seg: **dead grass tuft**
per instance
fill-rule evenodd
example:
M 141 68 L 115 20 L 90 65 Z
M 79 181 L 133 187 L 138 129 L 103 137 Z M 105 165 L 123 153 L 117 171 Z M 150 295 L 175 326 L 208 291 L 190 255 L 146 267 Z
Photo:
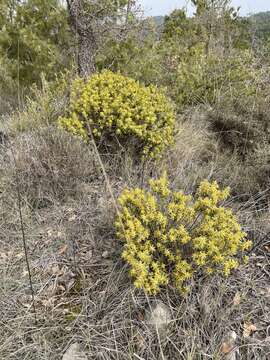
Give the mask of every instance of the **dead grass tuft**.
M 47 127 L 34 132 L 28 132 L 19 136 L 10 143 L 2 152 L 2 185 L 8 193 L 16 193 L 16 173 L 19 172 L 19 185 L 24 198 L 33 208 L 43 207 L 78 196 L 83 195 L 87 185 L 91 183 L 95 177 L 99 176 L 99 171 L 92 150 L 77 139 L 53 127 Z

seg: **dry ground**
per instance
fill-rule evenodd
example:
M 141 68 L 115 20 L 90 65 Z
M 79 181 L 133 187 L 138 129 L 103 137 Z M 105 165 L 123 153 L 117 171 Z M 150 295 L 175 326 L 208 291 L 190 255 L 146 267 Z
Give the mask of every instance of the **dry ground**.
M 159 297 L 149 297 L 141 291 L 135 290 L 128 276 L 128 269 L 120 259 L 121 245 L 115 239 L 113 227 L 114 206 L 94 150 L 65 134 L 49 127 L 17 136 L 1 146 L 0 161 L 0 301 L 1 306 L 0 347 L 0 359 L 11 360 L 61 359 L 67 348 L 74 343 L 80 344 L 88 359 L 153 359 L 213 360 L 230 359 L 224 353 L 222 344 L 230 331 L 234 331 L 237 336 L 233 352 L 235 360 L 266 360 L 270 358 L 270 260 L 269 215 L 266 191 L 244 201 L 236 195 L 230 203 L 236 210 L 245 229 L 254 242 L 249 263 L 240 267 L 228 280 L 217 276 L 208 278 L 198 277 L 192 281 L 191 292 L 184 297 L 168 287 Z M 165 163 L 169 165 L 169 173 L 174 185 L 192 191 L 200 178 L 209 177 L 226 178 L 224 182 L 234 184 L 237 171 L 230 171 L 233 158 L 217 159 L 217 144 L 206 133 L 204 128 L 195 130 L 191 125 L 186 125 L 174 151 L 168 154 Z M 115 197 L 125 185 L 143 185 L 146 177 L 157 173 L 158 169 L 154 164 L 137 165 L 123 155 L 102 156 Z M 161 336 L 147 321 L 146 313 L 159 300 L 167 305 L 172 319 L 165 335 Z M 34 291 L 34 307 L 32 300 L 22 240 L 16 179 L 22 196 L 21 208 Z

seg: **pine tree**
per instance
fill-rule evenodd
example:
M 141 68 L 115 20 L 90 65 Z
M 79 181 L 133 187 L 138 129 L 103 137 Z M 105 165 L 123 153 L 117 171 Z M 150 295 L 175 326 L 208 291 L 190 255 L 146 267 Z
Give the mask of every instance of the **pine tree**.
M 70 38 L 67 20 L 67 13 L 60 0 L 29 0 L 25 1 L 13 0 L 0 0 L 0 55 L 7 65 L 7 70 L 12 78 L 20 81 L 21 86 L 29 86 L 34 83 L 40 84 L 42 72 L 48 80 L 54 78 L 55 73 L 66 67 L 69 61 L 66 52 L 70 45 Z
M 66 0 L 69 16 L 70 23 L 77 45 L 77 56 L 78 68 L 80 76 L 86 77 L 95 72 L 96 66 L 96 55 L 99 48 L 100 44 L 106 42 L 107 39 L 113 31 L 117 35 L 121 32 L 131 11 L 133 1 L 123 0 Z

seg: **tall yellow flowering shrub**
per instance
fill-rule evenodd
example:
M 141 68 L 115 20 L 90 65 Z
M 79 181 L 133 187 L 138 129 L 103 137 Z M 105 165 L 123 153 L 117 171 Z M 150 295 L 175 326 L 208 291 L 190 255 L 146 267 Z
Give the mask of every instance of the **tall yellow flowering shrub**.
M 158 156 L 164 148 L 173 143 L 174 133 L 175 114 L 172 105 L 163 93 L 154 86 L 145 87 L 140 85 L 137 81 L 119 74 L 108 71 L 104 71 L 91 77 L 85 82 L 82 80 L 75 81 L 72 90 L 70 107 L 67 117 L 60 118 L 60 124 L 69 131 L 87 140 L 89 136 L 89 131 L 91 127 L 93 135 L 98 142 L 102 142 L 106 144 L 121 144 L 124 148 L 132 146 L 143 155 Z
M 124 190 L 119 199 L 121 208 L 115 224 L 118 238 L 124 242 L 123 258 L 130 266 L 130 273 L 134 280 L 135 286 L 142 289 L 151 294 L 157 294 L 163 286 L 171 283 L 180 290 L 185 290 L 185 283 L 198 271 L 209 274 L 216 272 L 221 272 L 226 276 L 239 265 L 236 255 L 250 248 L 251 242 L 246 239 L 246 235 L 242 230 L 235 216 L 231 210 L 220 205 L 229 195 L 229 189 L 221 190 L 216 182 L 202 181 L 194 197 L 186 195 L 181 191 L 171 191 L 165 173 L 159 180 L 150 180 L 150 191 L 138 188 Z

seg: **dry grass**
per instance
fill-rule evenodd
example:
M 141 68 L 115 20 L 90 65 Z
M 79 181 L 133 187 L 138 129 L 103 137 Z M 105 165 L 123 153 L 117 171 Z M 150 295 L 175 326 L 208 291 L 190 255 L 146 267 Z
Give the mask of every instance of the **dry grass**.
M 170 288 L 159 297 L 169 308 L 173 318 L 166 337 L 160 345 L 158 336 L 145 320 L 145 311 L 157 298 L 147 296 L 141 292 L 135 291 L 127 276 L 127 268 L 119 261 L 118 248 L 113 242 L 113 237 L 103 233 L 101 226 L 97 244 L 92 237 L 93 225 L 82 221 L 93 213 L 92 204 L 87 203 L 70 226 L 70 208 L 57 209 L 48 216 L 50 226 L 38 240 L 35 236 L 29 239 L 35 287 L 38 324 L 34 325 L 34 318 L 31 311 L 27 280 L 23 258 L 19 256 L 21 252 L 20 246 L 11 246 L 13 253 L 6 258 L 7 263 L 2 264 L 1 306 L 3 313 L 1 332 L 2 343 L 0 353 L 2 359 L 59 359 L 69 344 L 77 341 L 82 345 L 89 359 L 160 359 L 163 352 L 165 359 L 222 359 L 219 349 L 224 337 L 230 330 L 234 330 L 238 336 L 237 347 L 240 359 L 269 359 L 269 308 L 270 304 L 269 283 L 269 255 L 266 251 L 270 240 L 261 243 L 252 256 L 249 265 L 242 267 L 229 279 L 225 280 L 217 277 L 211 279 L 199 278 L 192 284 L 192 291 L 187 297 L 181 297 Z M 244 324 L 250 322 L 255 324 L 258 330 L 249 338 L 243 338 Z M 74 236 L 74 228 L 78 229 L 80 224 L 83 228 L 81 236 L 75 241 L 77 250 L 74 263 L 72 242 L 68 241 Z M 240 294 L 241 302 L 234 304 L 236 294 Z M 64 243 L 69 245 L 65 253 L 61 253 Z M 108 258 L 102 256 L 107 249 L 109 253 Z M 99 244 L 103 236 L 104 242 Z
M 26 91 L 26 94 L 22 94 L 19 104 L 11 106 L 11 110 L 9 115 L 3 111 L 3 120 L 6 124 L 6 131 L 11 136 L 17 136 L 18 133 L 28 132 L 30 130 L 37 130 L 41 127 L 45 126 L 49 126 L 56 123 L 58 117 L 62 115 L 68 103 L 68 99 L 69 85 L 74 77 L 74 73 L 70 72 L 64 74 L 60 74 L 58 79 L 54 82 L 49 83 L 42 77 L 42 84 L 41 88 L 36 87 L 35 85 Z M 17 91 L 17 85 L 16 87 L 16 93 Z
M 92 182 L 94 178 L 98 177 L 100 173 L 92 150 L 81 142 L 62 131 L 54 127 L 46 127 L 38 130 L 25 133 L 17 137 L 10 142 L 5 151 L 2 151 L 2 182 L 5 190 L 12 193 L 16 186 L 16 176 L 17 172 L 20 174 L 19 179 L 20 188 L 24 198 L 33 208 L 41 207 L 45 207 L 56 202 L 62 202 L 79 194 L 83 194 L 83 187 Z
M 244 202 L 238 194 L 230 203 L 237 211 L 241 221 L 256 245 L 252 252 L 249 264 L 241 267 L 228 279 L 218 277 L 206 278 L 198 275 L 191 283 L 191 292 L 184 297 L 169 287 L 159 297 L 149 297 L 141 291 L 135 290 L 128 276 L 128 269 L 120 259 L 121 245 L 115 239 L 113 225 L 115 210 L 93 150 L 75 139 L 50 127 L 18 135 L 8 144 L 1 147 L 0 160 L 0 207 L 1 211 L 0 254 L 0 301 L 2 312 L 0 331 L 0 359 L 59 360 L 69 345 L 75 342 L 80 343 L 88 359 L 201 360 L 205 359 L 226 360 L 219 348 L 229 331 L 234 330 L 237 335 L 236 350 L 237 360 L 267 360 L 270 356 L 270 289 L 269 285 L 270 265 L 269 215 L 265 204 L 263 209 L 252 197 Z M 127 155 L 105 154 L 101 156 L 109 178 L 111 188 L 116 197 L 124 186 L 142 186 L 150 175 L 154 176 L 166 167 L 175 186 L 192 192 L 197 184 L 203 177 L 223 179 L 225 183 L 232 183 L 236 172 L 231 170 L 235 160 L 219 155 L 218 144 L 204 124 L 198 126 L 194 120 L 183 124 L 174 150 L 166 155 L 162 164 L 156 165 L 152 163 L 138 164 Z M 14 179 L 16 169 L 19 173 L 20 185 L 23 199 L 22 210 L 34 284 L 38 324 L 35 324 L 23 252 Z M 151 305 L 160 299 L 170 310 L 172 317 L 166 336 L 162 339 L 147 321 L 145 314 Z M 253 323 L 257 330 L 248 337 L 244 337 L 244 325 Z M 11 155 L 11 146 L 16 159 L 16 168 Z

